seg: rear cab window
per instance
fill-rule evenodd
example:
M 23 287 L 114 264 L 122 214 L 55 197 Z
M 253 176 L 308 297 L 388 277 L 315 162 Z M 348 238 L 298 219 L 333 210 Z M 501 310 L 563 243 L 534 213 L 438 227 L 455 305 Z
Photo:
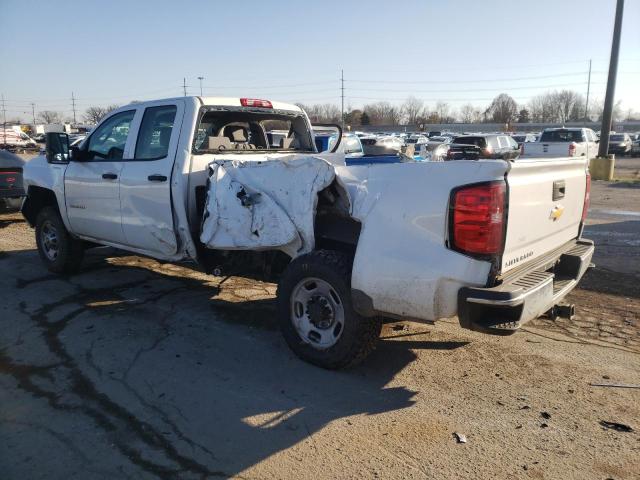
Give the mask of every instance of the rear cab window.
M 200 120 L 197 125 L 193 148 L 194 154 L 229 152 L 237 153 L 263 151 L 307 152 L 311 153 L 315 151 L 309 127 L 302 112 L 279 110 L 242 109 L 237 107 L 210 107 L 203 107 Z
M 547 131 L 543 132 L 540 141 L 543 142 L 583 142 L 584 140 L 583 135 L 581 130 L 554 130 L 552 131 Z

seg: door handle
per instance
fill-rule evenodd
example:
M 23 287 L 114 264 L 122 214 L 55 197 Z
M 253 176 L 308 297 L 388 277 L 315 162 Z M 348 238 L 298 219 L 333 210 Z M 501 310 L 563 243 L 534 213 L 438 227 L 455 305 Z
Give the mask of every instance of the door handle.
M 102 176 L 103 180 L 104 179 L 114 180 L 118 178 L 117 174 L 111 173 L 103 173 Z
M 167 180 L 167 177 L 163 175 L 155 174 L 153 175 L 149 175 L 148 178 L 149 181 L 163 182 Z

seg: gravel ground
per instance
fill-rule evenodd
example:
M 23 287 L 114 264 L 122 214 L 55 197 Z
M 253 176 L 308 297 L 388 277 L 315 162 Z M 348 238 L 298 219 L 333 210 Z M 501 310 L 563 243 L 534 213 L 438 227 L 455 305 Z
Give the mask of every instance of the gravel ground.
M 591 214 L 586 236 L 597 240 L 596 265 L 568 299 L 579 307 L 575 321 L 537 319 L 513 337 L 494 337 L 461 330 L 454 318 L 430 325 L 408 322 L 387 323 L 377 350 L 362 366 L 343 372 L 327 372 L 299 361 L 287 348 L 274 324 L 274 285 L 241 278 L 220 279 L 203 275 L 185 265 L 170 265 L 104 248 L 90 251 L 81 274 L 70 277 L 51 276 L 41 265 L 34 249 L 33 232 L 17 213 L 0 215 L 0 466 L 3 478 L 56 479 L 127 478 L 526 478 L 635 479 L 640 471 L 640 390 L 591 386 L 590 382 L 640 384 L 640 185 L 631 177 L 619 182 L 594 182 Z M 616 422 L 632 427 L 631 433 L 605 427 L 601 422 Z M 640 169 L 640 160 L 629 160 L 629 172 Z M 453 433 L 465 434 L 468 443 L 457 443 Z

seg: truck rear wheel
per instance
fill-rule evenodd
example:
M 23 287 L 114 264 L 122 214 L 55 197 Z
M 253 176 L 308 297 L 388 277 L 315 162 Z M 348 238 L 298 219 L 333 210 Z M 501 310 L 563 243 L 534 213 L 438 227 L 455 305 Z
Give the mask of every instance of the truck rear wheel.
M 318 250 L 302 256 L 291 262 L 283 274 L 278 287 L 278 313 L 284 338 L 290 347 L 299 357 L 308 362 L 327 369 L 338 369 L 354 365 L 365 359 L 374 349 L 381 331 L 382 319 L 378 317 L 363 317 L 353 309 L 350 291 L 350 281 L 352 261 L 350 256 L 341 252 L 326 250 Z
M 71 237 L 64 224 L 58 211 L 53 207 L 43 207 L 37 215 L 35 231 L 36 235 L 36 240 L 39 256 L 45 265 L 51 272 L 58 273 L 71 273 L 77 271 L 81 264 L 84 254 L 84 247 L 82 242 Z

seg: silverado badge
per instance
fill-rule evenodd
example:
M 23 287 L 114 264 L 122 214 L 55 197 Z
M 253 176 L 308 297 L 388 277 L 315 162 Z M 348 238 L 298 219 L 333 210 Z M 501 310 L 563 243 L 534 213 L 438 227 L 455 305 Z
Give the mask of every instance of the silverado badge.
M 562 215 L 564 211 L 564 207 L 560 205 L 555 205 L 552 209 L 550 213 L 550 217 L 549 218 L 553 221 L 555 221 L 559 219 Z

